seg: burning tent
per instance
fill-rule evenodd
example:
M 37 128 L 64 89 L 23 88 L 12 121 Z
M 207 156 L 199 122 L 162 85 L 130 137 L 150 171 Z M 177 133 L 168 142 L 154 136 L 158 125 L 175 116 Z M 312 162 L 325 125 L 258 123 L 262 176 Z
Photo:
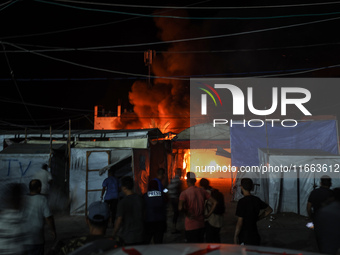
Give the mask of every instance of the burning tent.
M 195 173 L 198 178 L 233 178 L 231 175 L 225 172 L 219 172 L 217 171 L 213 172 L 208 170 L 207 168 L 213 169 L 213 167 L 223 166 L 231 164 L 230 157 L 229 126 L 225 125 L 220 125 L 215 128 L 212 127 L 212 123 L 204 123 L 196 125 L 185 130 L 178 134 L 173 140 L 172 150 L 173 156 L 173 168 L 182 167 L 186 172 L 190 171 Z
M 85 212 L 86 205 L 92 202 L 100 199 L 103 181 L 107 176 L 107 171 L 112 168 L 116 177 L 120 178 L 127 175 L 133 176 L 136 184 L 134 189 L 137 193 L 141 194 L 146 192 L 149 179 L 156 177 L 156 173 L 158 168 L 168 169 L 168 153 L 170 146 L 170 141 L 162 140 L 163 134 L 157 129 L 143 129 L 139 130 L 115 130 L 116 136 L 108 141 L 103 141 L 75 143 L 73 148 L 71 148 L 70 183 L 70 210 L 71 214 L 80 214 Z

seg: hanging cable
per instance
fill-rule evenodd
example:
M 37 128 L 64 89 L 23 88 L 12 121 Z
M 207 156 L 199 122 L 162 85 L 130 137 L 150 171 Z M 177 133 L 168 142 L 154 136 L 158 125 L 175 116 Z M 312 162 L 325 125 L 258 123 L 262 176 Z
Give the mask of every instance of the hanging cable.
M 233 9 L 231 10 L 238 9 L 251 9 L 274 8 L 284 8 L 299 7 L 314 6 L 327 5 L 340 4 L 340 2 L 339 1 L 335 2 L 325 2 L 313 3 L 299 4 L 283 5 L 279 5 L 257 6 L 213 6 L 215 7 L 207 6 L 202 6 L 204 7 L 196 6 L 192 7 L 186 6 L 157 6 L 139 5 L 117 4 L 109 3 L 87 2 L 82 1 L 62 0 L 56 0 L 56 2 L 63 2 L 81 4 L 95 5 L 110 6 L 118 7 L 137 8 L 161 9 L 185 9 L 200 10 L 198 9 L 209 10 L 214 9 L 218 10 Z
M 16 80 L 14 76 L 14 73 L 11 67 L 6 51 L 5 45 L 1 42 L 3 49 L 7 64 L 9 68 L 12 80 L 17 90 L 21 100 L 28 114 L 33 122 L 37 125 L 37 124 L 33 118 L 25 102 L 18 86 Z
M 295 14 L 289 15 L 272 16 L 252 17 L 233 17 L 229 16 L 225 17 L 196 17 L 174 16 L 158 15 L 152 14 L 154 15 L 147 14 L 135 13 L 116 11 L 111 10 L 95 9 L 80 7 L 69 5 L 56 3 L 42 0 L 34 0 L 37 2 L 54 5 L 70 8 L 88 11 L 93 11 L 98 12 L 118 14 L 125 15 L 141 17 L 156 18 L 182 19 L 189 20 L 261 20 L 276 19 L 289 18 L 304 17 L 323 16 L 336 15 L 340 14 L 340 12 L 320 13 Z

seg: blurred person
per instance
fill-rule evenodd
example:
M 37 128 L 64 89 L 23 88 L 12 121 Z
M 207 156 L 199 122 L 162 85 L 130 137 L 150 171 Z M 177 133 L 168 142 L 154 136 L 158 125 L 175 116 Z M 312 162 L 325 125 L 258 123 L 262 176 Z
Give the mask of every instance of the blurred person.
M 158 190 L 158 184 L 156 180 L 151 180 L 148 185 L 148 192 L 143 195 L 144 202 L 145 208 L 145 240 L 146 244 L 149 244 L 153 238 L 154 244 L 159 244 L 163 243 L 163 237 L 167 227 L 166 220 L 167 219 L 166 214 L 166 199 L 164 193 Z
M 33 179 L 37 179 L 41 181 L 41 190 L 40 194 L 47 196 L 49 195 L 49 192 L 50 186 L 52 183 L 52 176 L 50 172 L 48 170 L 48 164 L 43 164 L 40 170 L 39 170 L 34 174 Z
M 24 244 L 26 237 L 26 230 L 24 226 L 23 207 L 23 201 L 24 193 L 25 189 L 22 184 L 18 183 L 10 183 L 5 185 L 2 189 L 1 195 L 2 201 L 2 209 L 0 212 L 0 254 L 9 255 L 19 255 L 24 254 L 25 249 Z
M 188 188 L 181 192 L 179 199 L 179 211 L 184 211 L 186 216 L 185 219 L 185 234 L 187 243 L 204 243 L 204 229 L 205 225 L 204 218 L 209 218 L 213 212 L 217 204 L 216 200 L 211 197 L 208 192 L 203 189 L 199 188 L 195 186 L 196 180 L 196 175 L 192 172 L 187 172 L 187 182 Z M 211 210 L 204 216 L 204 206 L 207 199 L 212 205 Z
M 113 175 L 113 171 L 111 168 L 108 172 L 108 177 L 104 180 L 102 184 L 102 189 L 101 198 L 102 200 L 104 195 L 104 202 L 108 204 L 110 209 L 110 220 L 109 225 L 113 225 L 115 220 L 118 202 L 119 194 L 119 190 L 118 179 Z
M 224 197 L 222 193 L 217 189 L 212 188 L 208 179 L 204 178 L 203 177 L 200 181 L 200 186 L 210 194 L 217 202 L 217 204 L 212 214 L 206 219 L 205 220 L 205 232 L 206 242 L 211 243 L 221 243 L 220 235 L 220 231 L 223 224 L 223 215 L 225 211 L 225 206 Z M 205 201 L 205 214 L 208 214 L 212 206 L 212 205 L 209 201 Z
M 173 230 L 172 234 L 180 233 L 180 232 L 176 227 L 179 215 L 178 207 L 179 201 L 179 197 L 181 192 L 182 186 L 181 175 L 182 177 L 182 169 L 177 167 L 176 172 L 176 173 L 174 177 L 168 186 L 168 195 L 170 199 L 171 205 L 173 210 L 173 214 L 172 223 Z
M 78 237 L 59 240 L 55 246 L 48 252 L 48 255 L 63 255 L 68 254 L 77 250 L 85 245 L 98 240 L 107 240 L 106 244 L 106 248 L 115 248 L 115 243 L 113 240 L 106 236 L 106 232 L 110 216 L 110 209 L 108 204 L 100 201 L 97 201 L 90 204 L 87 211 L 86 221 L 89 231 L 90 232 L 86 235 Z M 82 254 L 86 254 L 85 252 Z
M 51 230 L 51 233 L 54 240 L 56 237 L 56 230 L 54 222 L 54 218 L 49 208 L 46 197 L 40 194 L 42 186 L 41 180 L 37 179 L 32 179 L 29 184 L 29 194 L 25 198 L 26 202 L 25 206 L 26 228 L 29 231 L 27 243 L 27 254 L 32 255 L 44 255 L 44 242 L 45 244 L 44 235 L 44 224 L 46 221 Z
M 125 245 L 129 245 L 142 244 L 144 240 L 144 214 L 143 216 L 144 208 L 144 203 L 142 197 L 135 193 L 134 192 L 134 183 L 133 178 L 129 176 L 126 176 L 121 179 L 121 189 L 126 196 L 119 202 L 116 215 L 116 219 L 113 231 L 113 235 L 114 239 L 118 234 L 118 231 L 121 230 L 118 236 L 122 238 Z
M 323 202 L 324 203 L 333 196 L 333 192 L 330 188 L 332 184 L 332 181 L 330 177 L 326 175 L 325 175 L 321 177 L 320 182 L 320 187 L 316 189 L 315 189 L 310 193 L 307 204 L 307 212 L 310 219 L 313 220 L 315 216 L 318 211 L 322 206 Z
M 162 192 L 164 191 L 164 188 L 163 183 L 165 176 L 165 169 L 163 168 L 159 168 L 157 171 L 157 177 L 153 179 L 157 181 L 158 185 L 158 190 Z
M 271 207 L 266 203 L 259 198 L 250 194 L 253 187 L 253 181 L 249 178 L 243 178 L 241 181 L 241 191 L 244 197 L 239 200 L 237 204 L 236 213 L 237 218 L 238 216 L 234 237 L 234 244 L 255 245 L 260 245 L 261 241 L 261 238 L 258 232 L 257 225 L 257 221 L 266 217 L 273 211 Z
M 327 204 L 321 208 L 319 208 L 318 214 L 315 215 L 314 225 L 315 227 L 315 232 L 320 253 L 327 254 L 339 254 L 340 250 L 340 244 L 339 240 L 340 236 L 340 188 L 334 188 L 334 195 L 333 199 L 329 200 Z

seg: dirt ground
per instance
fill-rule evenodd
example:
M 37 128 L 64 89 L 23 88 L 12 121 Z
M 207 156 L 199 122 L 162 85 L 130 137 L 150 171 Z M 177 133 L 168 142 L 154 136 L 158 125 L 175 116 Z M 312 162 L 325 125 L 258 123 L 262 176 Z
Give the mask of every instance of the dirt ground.
M 262 241 L 262 246 L 281 248 L 291 249 L 312 252 L 318 252 L 313 230 L 306 228 L 307 218 L 293 213 L 279 213 L 266 218 L 258 222 L 258 226 Z M 224 225 L 221 230 L 221 242 L 232 244 L 235 227 L 237 218 L 236 219 L 235 213 L 237 202 L 232 201 L 232 196 L 230 193 L 230 184 L 227 180 L 219 179 L 211 179 L 211 186 L 215 187 L 222 191 L 225 196 L 226 207 L 226 211 L 224 219 Z M 55 219 L 58 238 L 64 238 L 83 235 L 89 232 L 86 225 L 84 216 L 55 215 Z M 170 205 L 168 211 L 168 229 L 164 237 L 164 243 L 185 243 L 184 232 L 184 215 L 181 215 L 178 222 L 178 228 L 181 232 L 177 234 L 172 234 L 172 216 L 173 214 Z M 54 244 L 47 232 L 46 237 L 46 251 Z M 109 228 L 107 234 L 111 234 L 112 228 Z

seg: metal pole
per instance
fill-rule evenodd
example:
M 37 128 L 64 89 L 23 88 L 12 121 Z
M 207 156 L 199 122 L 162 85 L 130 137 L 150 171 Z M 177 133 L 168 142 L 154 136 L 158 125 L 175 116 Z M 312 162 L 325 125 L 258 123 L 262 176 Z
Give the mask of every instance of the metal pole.
M 49 162 L 49 168 L 51 168 L 51 163 L 52 149 L 52 128 L 50 125 L 50 147 Z
M 336 125 L 337 137 L 338 151 L 338 155 L 340 155 L 339 146 L 339 138 L 338 125 L 338 121 L 336 118 Z

